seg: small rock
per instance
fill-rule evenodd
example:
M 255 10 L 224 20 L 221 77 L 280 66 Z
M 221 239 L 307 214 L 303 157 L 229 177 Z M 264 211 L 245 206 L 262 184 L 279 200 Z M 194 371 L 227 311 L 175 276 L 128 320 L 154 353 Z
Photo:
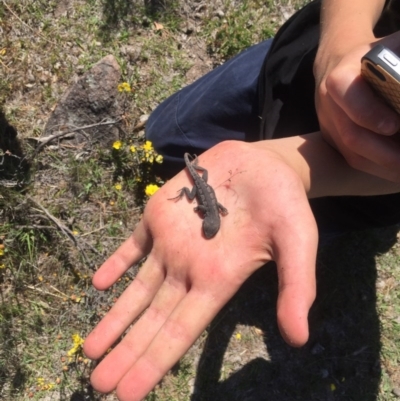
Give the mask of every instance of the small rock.
M 376 285 L 377 288 L 382 289 L 386 286 L 386 284 L 384 280 L 381 280 L 377 282 Z
M 143 122 L 147 122 L 147 121 L 149 117 L 149 115 L 147 114 L 143 114 L 145 115 L 141 115 L 139 119 L 139 121 L 143 123 Z
M 216 16 L 220 18 L 222 18 L 226 15 L 225 14 L 222 10 L 217 10 L 215 13 Z
M 394 387 L 392 390 L 392 392 L 396 397 L 400 397 L 400 388 L 398 387 Z
M 127 56 L 130 61 L 133 62 L 139 59 L 140 55 L 141 49 L 136 46 L 130 45 L 123 45 L 122 47 L 121 45 L 120 53 L 125 56 Z

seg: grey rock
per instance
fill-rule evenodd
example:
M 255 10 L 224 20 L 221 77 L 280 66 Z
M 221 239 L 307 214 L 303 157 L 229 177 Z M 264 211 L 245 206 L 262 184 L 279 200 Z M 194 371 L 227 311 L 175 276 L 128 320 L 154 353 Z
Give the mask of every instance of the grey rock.
M 108 121 L 117 121 L 122 114 L 122 111 L 118 101 L 118 92 L 117 88 L 121 77 L 121 70 L 116 60 L 111 54 L 102 59 L 97 63 L 74 83 L 61 98 L 58 104 L 47 122 L 43 135 L 45 137 L 64 132 L 68 132 L 77 128 L 92 125 L 101 124 L 96 126 L 75 132 L 72 141 L 76 144 L 88 141 L 93 142 L 100 142 L 103 146 L 108 146 L 118 139 L 118 128 L 114 125 L 100 125 Z

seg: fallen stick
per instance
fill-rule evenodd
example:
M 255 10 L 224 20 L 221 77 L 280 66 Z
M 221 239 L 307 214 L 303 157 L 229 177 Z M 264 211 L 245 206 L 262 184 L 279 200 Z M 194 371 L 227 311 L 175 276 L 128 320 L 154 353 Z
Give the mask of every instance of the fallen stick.
M 101 122 L 71 129 L 64 132 L 60 132 L 46 137 L 31 137 L 27 138 L 40 142 L 40 143 L 35 150 L 34 154 L 30 157 L 30 161 L 32 161 L 43 148 L 49 143 L 55 139 L 59 139 L 71 135 L 76 132 L 85 130 L 86 129 L 94 128 L 100 126 L 110 125 L 117 124 L 121 119 L 113 121 Z

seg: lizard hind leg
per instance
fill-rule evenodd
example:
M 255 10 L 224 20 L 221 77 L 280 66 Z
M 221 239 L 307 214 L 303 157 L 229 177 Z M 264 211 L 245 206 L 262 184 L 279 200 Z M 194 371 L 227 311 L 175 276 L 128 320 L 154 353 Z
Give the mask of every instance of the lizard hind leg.
M 185 193 L 184 188 L 183 188 L 177 191 L 178 195 L 174 197 L 170 198 L 167 198 L 167 200 L 179 200 L 183 197 Z
M 206 211 L 207 211 L 207 208 L 206 207 L 202 205 L 199 205 L 197 206 L 193 209 L 196 213 L 200 213 L 201 214 L 203 219 L 204 219 Z

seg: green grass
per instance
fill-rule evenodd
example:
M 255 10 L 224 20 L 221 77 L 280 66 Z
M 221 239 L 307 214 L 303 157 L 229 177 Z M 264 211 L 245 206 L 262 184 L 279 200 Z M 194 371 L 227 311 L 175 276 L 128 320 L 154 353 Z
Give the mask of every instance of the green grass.
M 206 22 L 204 33 L 206 37 L 206 42 L 211 52 L 219 54 L 225 60 L 230 58 L 246 48 L 263 40 L 273 37 L 279 25 L 271 17 L 272 6 L 271 2 L 261 4 L 259 1 L 247 0 L 236 4 L 226 1 L 223 9 L 220 9 L 218 14 Z

